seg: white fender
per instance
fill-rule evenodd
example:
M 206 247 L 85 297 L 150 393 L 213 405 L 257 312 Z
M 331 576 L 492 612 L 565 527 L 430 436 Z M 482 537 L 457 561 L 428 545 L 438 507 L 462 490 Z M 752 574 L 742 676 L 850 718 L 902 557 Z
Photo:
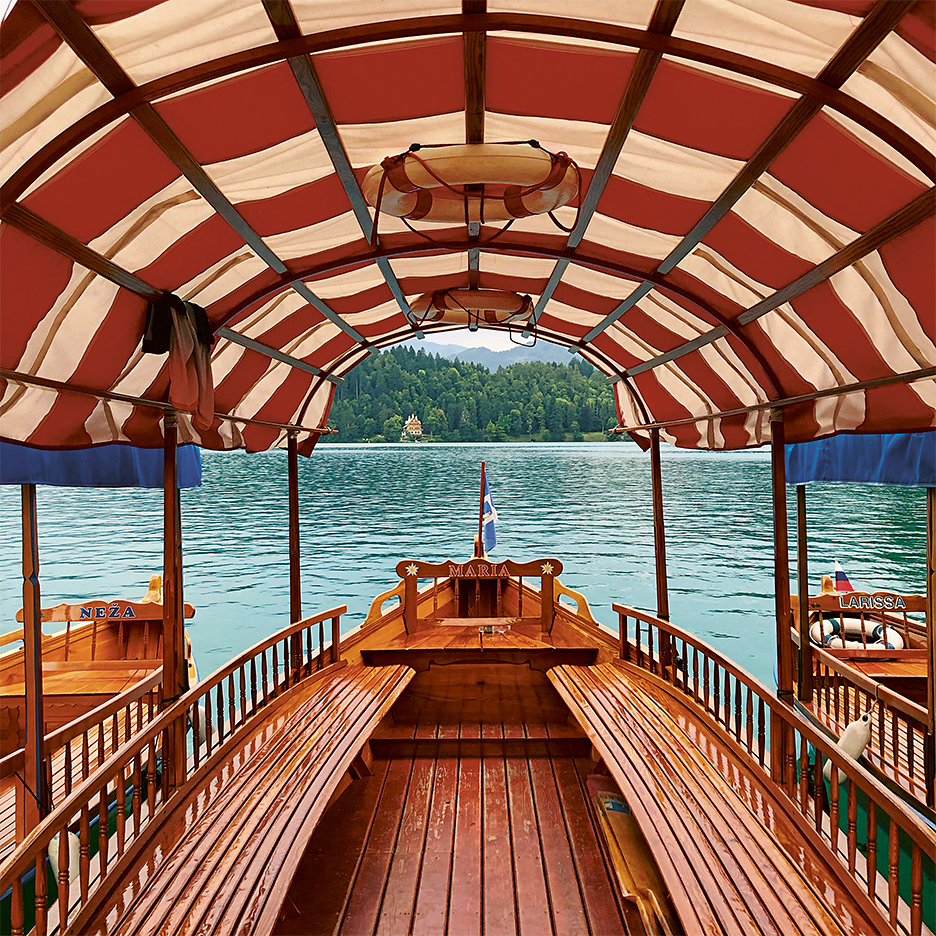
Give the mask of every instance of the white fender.
M 870 740 L 872 726 L 871 721 L 874 707 L 847 725 L 836 745 L 841 751 L 856 760 L 860 757 Z M 823 773 L 826 780 L 831 780 L 832 761 L 828 760 L 825 765 Z M 846 778 L 845 773 L 839 769 L 839 781 L 840 785 Z
M 68 879 L 70 884 L 78 877 L 80 869 L 80 839 L 74 832 L 66 832 L 68 844 Z M 59 869 L 59 851 L 60 833 L 56 833 L 51 839 L 48 850 L 49 858 L 56 881 L 58 881 Z

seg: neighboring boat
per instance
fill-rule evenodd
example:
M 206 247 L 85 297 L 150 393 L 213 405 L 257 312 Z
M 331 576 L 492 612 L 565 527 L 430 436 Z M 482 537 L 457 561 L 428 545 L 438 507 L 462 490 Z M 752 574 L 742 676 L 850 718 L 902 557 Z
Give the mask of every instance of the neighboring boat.
M 60 631 L 42 636 L 42 672 L 44 696 L 44 755 L 52 803 L 60 801 L 71 789 L 73 783 L 89 773 L 90 768 L 152 718 L 157 710 L 163 658 L 163 610 L 160 575 L 153 575 L 146 594 L 139 602 L 91 600 L 42 609 L 42 623 L 64 623 Z M 0 830 L 0 858 L 10 853 L 16 840 L 16 776 L 23 773 L 27 699 L 23 645 L 0 654 Z M 197 683 L 199 677 L 188 631 L 184 632 L 186 674 L 191 687 Z M 2 636 L 4 646 L 23 641 L 22 629 Z M 185 618 L 194 617 L 194 606 L 185 604 Z M 17 612 L 17 620 L 22 622 L 22 611 Z
M 936 823 L 936 755 L 931 724 L 932 673 L 927 632 L 927 597 L 917 594 L 905 594 L 892 590 L 856 591 L 838 560 L 832 573 L 822 576 L 819 594 L 808 595 L 808 559 L 806 547 L 806 482 L 878 483 L 932 488 L 936 480 L 936 445 L 930 433 L 897 436 L 837 437 L 789 447 L 787 454 L 788 481 L 797 485 L 798 559 L 799 593 L 791 596 L 790 644 L 797 672 L 797 708 L 832 738 L 840 738 L 848 725 L 870 712 L 871 733 L 863 750 L 863 764 L 932 823 Z
M 478 557 L 458 562 L 401 561 L 398 585 L 375 598 L 365 624 L 342 636 L 340 607 L 298 622 L 256 645 L 203 681 L 132 739 L 68 797 L 0 869 L 2 923 L 16 932 L 36 921 L 82 933 L 640 932 L 920 933 L 923 921 L 932 929 L 936 835 L 887 791 L 755 680 L 701 641 L 648 613 L 618 605 L 619 634 L 595 623 L 584 597 L 559 584 L 562 562 L 551 557 L 524 563 Z M 55 840 L 56 872 L 44 880 L 45 894 L 23 877 L 65 828 L 72 834 Z M 157 742 L 189 727 L 187 757 L 173 765 L 155 751 Z M 908 868 L 895 866 L 896 829 L 907 837 Z M 826 756 L 839 767 L 847 781 L 821 779 Z M 110 815 L 107 833 L 87 820 Z
M 931 821 L 936 821 L 932 800 L 934 777 L 933 753 L 927 747 L 927 645 L 925 624 L 910 615 L 925 612 L 926 598 L 877 589 L 874 593 L 836 591 L 824 575 L 822 592 L 809 598 L 810 679 L 796 702 L 798 708 L 831 736 L 838 738 L 851 722 L 874 707 L 871 737 L 864 751 L 864 763 Z M 800 637 L 798 627 L 791 628 L 791 641 L 799 649 Z M 793 620 L 798 618 L 798 596 L 791 596 Z
M 91 599 L 73 604 L 65 603 L 41 611 L 43 624 L 64 624 L 63 628 L 55 633 L 43 634 L 42 649 L 45 730 L 48 734 L 81 717 L 107 700 L 128 690 L 162 665 L 163 615 L 161 576 L 153 575 L 145 596 L 139 601 Z M 25 691 L 23 634 L 21 630 L 3 634 L 3 644 L 20 643 L 19 647 L 0 654 L 0 745 L 6 754 L 24 746 L 25 734 Z M 190 635 L 185 631 L 185 664 L 190 686 L 198 680 Z M 185 617 L 190 620 L 195 615 L 195 607 L 185 604 Z M 15 617 L 22 624 L 23 614 L 21 609 Z

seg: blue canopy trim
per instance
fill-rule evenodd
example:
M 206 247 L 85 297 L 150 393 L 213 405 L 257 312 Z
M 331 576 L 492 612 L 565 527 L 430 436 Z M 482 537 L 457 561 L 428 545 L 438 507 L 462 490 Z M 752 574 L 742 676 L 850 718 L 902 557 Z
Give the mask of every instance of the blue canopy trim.
M 43 450 L 7 442 L 0 442 L 0 484 L 39 484 L 73 487 L 132 487 L 163 488 L 163 449 L 146 449 L 123 444 L 110 444 L 79 450 Z M 180 488 L 198 487 L 202 482 L 200 451 L 196 445 L 181 446 L 177 451 L 177 481 Z
M 920 432 L 914 433 L 875 435 L 841 434 L 836 436 L 786 446 L 786 475 L 788 484 L 802 484 L 814 481 L 833 482 L 877 483 L 892 485 L 936 486 L 936 432 Z

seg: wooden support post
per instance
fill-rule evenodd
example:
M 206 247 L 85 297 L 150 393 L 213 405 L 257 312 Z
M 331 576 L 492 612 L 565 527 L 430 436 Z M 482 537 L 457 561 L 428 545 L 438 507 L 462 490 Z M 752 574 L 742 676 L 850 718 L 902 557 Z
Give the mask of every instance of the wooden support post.
M 778 683 L 777 694 L 781 702 L 792 705 L 794 696 L 793 687 L 792 642 L 789 637 L 791 622 L 790 586 L 785 469 L 785 439 L 782 409 L 775 409 L 770 412 L 773 522 L 774 536 L 774 576 Z M 789 729 L 785 721 L 772 711 L 770 728 L 771 746 L 771 774 L 777 784 L 782 785 L 787 748 L 790 742 Z
M 936 488 L 929 486 L 926 490 L 927 504 L 926 590 L 927 669 L 927 685 L 928 729 L 924 745 L 924 763 L 926 787 L 926 801 L 928 806 L 936 808 Z
M 44 731 L 44 715 L 42 673 L 42 645 L 38 538 L 35 484 L 22 484 L 23 584 L 24 645 L 26 716 L 25 761 L 23 776 L 18 778 L 16 786 L 16 840 L 21 842 L 49 811 L 51 806 L 43 759 Z
M 797 665 L 798 683 L 798 698 L 805 702 L 813 702 L 813 665 L 812 650 L 809 632 L 809 617 L 808 600 L 809 596 L 806 500 L 806 486 L 801 484 L 796 487 L 797 505 L 797 563 L 798 585 L 798 617 L 800 642 Z
M 340 614 L 331 619 L 331 639 L 332 643 L 331 652 L 331 662 L 335 663 L 339 662 L 341 655 Z
M 670 616 L 668 598 L 667 569 L 665 542 L 665 525 L 664 521 L 660 443 L 659 429 L 652 429 L 650 435 L 650 447 L 655 565 L 657 609 L 657 617 L 669 622 Z M 664 671 L 672 663 L 671 640 L 661 630 L 660 635 L 660 649 L 661 665 Z
M 169 708 L 186 691 L 187 669 L 184 658 L 183 564 L 181 540 L 180 500 L 177 479 L 177 418 L 175 412 L 167 412 L 164 421 L 164 564 L 163 587 L 163 668 L 162 707 Z M 171 726 L 168 734 L 169 750 L 164 752 L 164 764 L 163 776 L 170 789 L 182 785 L 185 779 L 185 722 L 181 719 Z
M 792 644 L 789 638 L 791 618 L 789 556 L 785 469 L 785 442 L 782 410 L 773 410 L 770 414 L 774 547 L 774 574 L 778 671 L 778 697 L 789 704 L 793 702 L 793 689 Z
M 485 477 L 485 461 L 481 462 L 481 478 L 480 491 L 479 512 L 478 535 L 475 551 L 476 557 L 480 557 L 484 556 L 483 535 L 484 493 Z
M 298 451 L 297 434 L 291 431 L 288 435 L 287 459 L 288 463 L 288 514 L 289 536 L 289 573 L 290 619 L 291 623 L 297 623 L 302 618 L 301 593 L 299 508 L 298 471 Z M 297 672 L 301 664 L 301 635 L 297 633 L 291 639 L 292 669 Z
M 543 573 L 541 577 L 541 630 L 543 634 L 549 634 L 552 629 L 556 598 L 554 582 L 555 578 L 551 564 L 547 563 L 543 565 Z
M 667 570 L 665 539 L 659 429 L 652 429 L 651 434 L 651 463 L 654 537 L 657 604 L 657 616 L 666 622 L 670 620 L 668 597 Z

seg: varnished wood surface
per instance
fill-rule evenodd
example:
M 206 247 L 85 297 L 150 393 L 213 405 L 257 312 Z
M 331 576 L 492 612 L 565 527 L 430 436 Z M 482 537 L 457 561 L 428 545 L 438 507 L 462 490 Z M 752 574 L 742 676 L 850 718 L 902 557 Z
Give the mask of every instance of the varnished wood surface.
M 113 718 L 102 721 L 100 734 L 97 730 L 89 732 L 87 754 L 83 750 L 83 743 L 80 736 L 69 742 L 73 779 L 82 776 L 81 767 L 85 758 L 92 769 L 128 737 L 126 717 L 122 716 L 117 719 L 115 735 Z M 13 776 L 0 778 L 0 862 L 15 848 L 15 781 Z M 63 746 L 52 757 L 51 789 L 53 804 L 60 802 L 65 795 L 66 779 L 66 751 Z M 134 707 L 130 715 L 130 733 L 140 725 L 137 711 Z M 101 698 L 95 697 L 88 700 L 89 711 L 100 704 Z M 68 720 L 75 716 L 71 701 L 68 706 Z M 48 696 L 45 707 L 49 707 Z
M 371 778 L 353 783 L 321 823 L 297 872 L 276 931 L 278 935 L 316 933 L 460 936 L 476 934 L 615 934 L 629 931 L 598 843 L 584 785 L 591 761 L 562 756 L 502 757 L 497 742 L 545 739 L 553 733 L 566 738 L 568 725 L 466 723 L 408 726 L 411 740 L 487 744 L 476 755 L 457 757 L 410 756 L 375 760 Z
M 293 698 L 256 723 L 236 747 L 228 752 L 173 812 L 131 866 L 98 905 L 96 913 L 79 928 L 86 934 L 211 933 L 228 934 L 270 931 L 292 875 L 318 819 L 365 740 L 413 675 L 405 667 L 369 668 L 353 664 L 336 671 L 322 683 L 297 689 Z
M 660 685 L 627 664 L 604 664 L 593 667 L 559 667 L 548 674 L 595 745 L 636 815 L 660 868 L 687 933 L 750 933 L 875 934 L 886 930 L 886 920 L 876 915 L 843 884 L 839 871 L 805 836 L 779 804 L 778 795 L 752 767 L 739 760 L 711 725 Z

